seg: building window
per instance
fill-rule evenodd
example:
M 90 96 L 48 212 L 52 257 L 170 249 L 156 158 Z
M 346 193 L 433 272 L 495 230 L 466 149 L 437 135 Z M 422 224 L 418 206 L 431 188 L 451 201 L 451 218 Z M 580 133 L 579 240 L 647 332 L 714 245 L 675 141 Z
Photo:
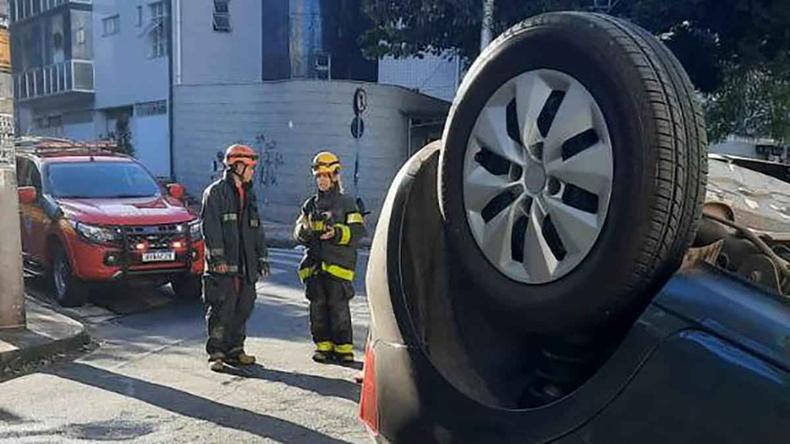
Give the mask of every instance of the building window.
M 86 33 L 84 27 L 81 27 L 76 30 L 75 36 L 76 44 L 79 45 L 84 45 L 86 42 Z
M 151 16 L 151 23 L 149 26 L 148 36 L 150 44 L 149 57 L 151 58 L 164 57 L 167 53 L 168 36 L 166 30 L 167 17 L 165 2 L 157 2 L 149 5 Z
M 153 3 L 149 5 L 151 13 L 152 19 L 163 19 L 166 15 L 165 10 L 165 6 L 164 2 L 159 2 Z
M 137 6 L 137 27 L 141 27 L 143 22 L 143 10 L 142 6 Z
M 57 128 L 62 126 L 62 116 L 58 115 L 51 115 L 49 116 L 41 116 L 34 118 L 34 123 L 35 127 L 43 129 L 48 128 Z
M 229 0 L 214 0 L 213 29 L 218 32 L 231 32 L 229 4 Z
M 167 100 L 159 100 L 161 101 L 143 102 L 134 104 L 134 115 L 138 117 L 142 117 L 158 115 L 162 115 L 167 113 Z
M 103 36 L 108 36 L 116 34 L 120 31 L 120 19 L 119 15 L 115 15 L 110 17 L 105 18 L 102 20 L 103 24 Z

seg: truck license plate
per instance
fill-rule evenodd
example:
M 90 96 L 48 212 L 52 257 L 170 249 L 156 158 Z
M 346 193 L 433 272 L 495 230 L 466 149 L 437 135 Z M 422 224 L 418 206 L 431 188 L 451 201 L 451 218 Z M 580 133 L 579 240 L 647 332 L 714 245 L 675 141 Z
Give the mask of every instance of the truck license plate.
M 152 252 L 143 253 L 142 258 L 142 262 L 156 262 L 175 261 L 175 251 L 156 251 Z

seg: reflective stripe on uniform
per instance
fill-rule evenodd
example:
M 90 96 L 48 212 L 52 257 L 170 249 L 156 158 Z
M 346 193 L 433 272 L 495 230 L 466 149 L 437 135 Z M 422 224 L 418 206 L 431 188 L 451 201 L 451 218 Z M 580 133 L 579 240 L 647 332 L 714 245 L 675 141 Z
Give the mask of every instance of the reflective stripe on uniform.
M 354 271 L 349 269 L 344 268 L 333 264 L 329 264 L 322 262 L 321 266 L 322 270 L 330 274 L 331 275 L 347 281 L 353 281 L 354 277 Z
M 337 244 L 341 245 L 348 245 L 351 240 L 351 230 L 349 226 L 341 224 L 337 224 L 333 227 L 341 231 L 341 237 Z
M 213 256 L 224 256 L 224 249 L 222 248 L 211 248 L 208 250 L 209 256 L 215 257 Z
M 230 273 L 236 273 L 239 271 L 239 267 L 236 265 L 227 265 L 227 272 Z M 210 267 L 212 271 L 217 271 L 218 264 L 217 266 L 216 264 Z
M 251 227 L 256 228 L 260 226 L 260 221 L 257 219 L 254 219 L 250 220 L 250 225 Z
M 310 225 L 312 230 L 315 231 L 324 231 L 325 229 L 325 222 L 323 221 L 312 221 Z
M 297 272 L 299 277 L 302 282 L 306 281 L 309 277 L 311 277 L 315 270 L 315 266 L 310 266 L 312 267 L 307 267 L 299 269 Z
M 351 224 L 356 223 L 360 224 L 364 223 L 364 218 L 362 214 L 358 212 L 352 212 L 354 213 L 349 213 L 346 217 L 346 223 Z
M 349 354 L 353 353 L 353 344 L 338 344 L 334 346 L 334 350 L 336 353 L 343 354 Z
M 334 349 L 334 344 L 330 341 L 323 341 L 321 342 L 317 342 L 316 345 L 316 350 L 322 352 L 330 352 Z
M 223 222 L 227 222 L 236 221 L 238 220 L 238 215 L 235 213 L 225 213 L 227 214 L 222 214 L 221 218 Z

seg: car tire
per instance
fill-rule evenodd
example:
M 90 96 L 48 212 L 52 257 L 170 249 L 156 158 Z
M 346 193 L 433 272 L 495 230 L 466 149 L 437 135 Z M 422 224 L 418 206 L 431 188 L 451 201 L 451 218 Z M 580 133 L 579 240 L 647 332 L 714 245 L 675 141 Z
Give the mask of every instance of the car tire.
M 701 111 L 688 78 L 678 60 L 655 38 L 633 24 L 609 16 L 587 13 L 549 13 L 529 19 L 511 28 L 486 48 L 470 69 L 457 94 L 445 125 L 439 175 L 440 205 L 450 248 L 496 308 L 517 318 L 529 331 L 544 333 L 567 331 L 599 325 L 626 311 L 644 305 L 677 267 L 694 234 L 700 217 L 706 182 L 706 135 Z
M 52 275 L 52 284 L 56 301 L 63 307 L 79 307 L 83 305 L 87 302 L 89 295 L 89 289 L 86 283 L 73 275 L 71 265 L 66 250 L 60 246 L 56 248 L 53 262 Z
M 171 281 L 174 293 L 179 298 L 187 300 L 199 300 L 202 296 L 203 286 L 201 277 L 198 275 L 185 275 L 177 278 Z

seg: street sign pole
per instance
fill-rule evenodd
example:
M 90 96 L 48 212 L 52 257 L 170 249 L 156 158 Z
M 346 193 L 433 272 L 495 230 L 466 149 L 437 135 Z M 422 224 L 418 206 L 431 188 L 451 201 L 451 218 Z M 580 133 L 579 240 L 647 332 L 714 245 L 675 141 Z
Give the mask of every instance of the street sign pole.
M 356 88 L 353 99 L 353 108 L 355 116 L 351 124 L 351 133 L 354 140 L 355 157 L 354 164 L 354 176 L 353 174 L 354 189 L 357 199 L 360 199 L 359 181 L 360 147 L 360 140 L 364 132 L 364 122 L 361 116 L 365 111 L 367 107 L 367 95 L 365 90 L 361 88 Z
M 14 163 L 13 146 L 13 119 L 11 115 L 4 113 L 0 113 L 0 172 L 0 329 L 19 328 L 25 327 L 24 290 L 21 249 L 18 200 L 16 186 L 16 175 Z M 7 133 L 9 124 L 11 133 Z

